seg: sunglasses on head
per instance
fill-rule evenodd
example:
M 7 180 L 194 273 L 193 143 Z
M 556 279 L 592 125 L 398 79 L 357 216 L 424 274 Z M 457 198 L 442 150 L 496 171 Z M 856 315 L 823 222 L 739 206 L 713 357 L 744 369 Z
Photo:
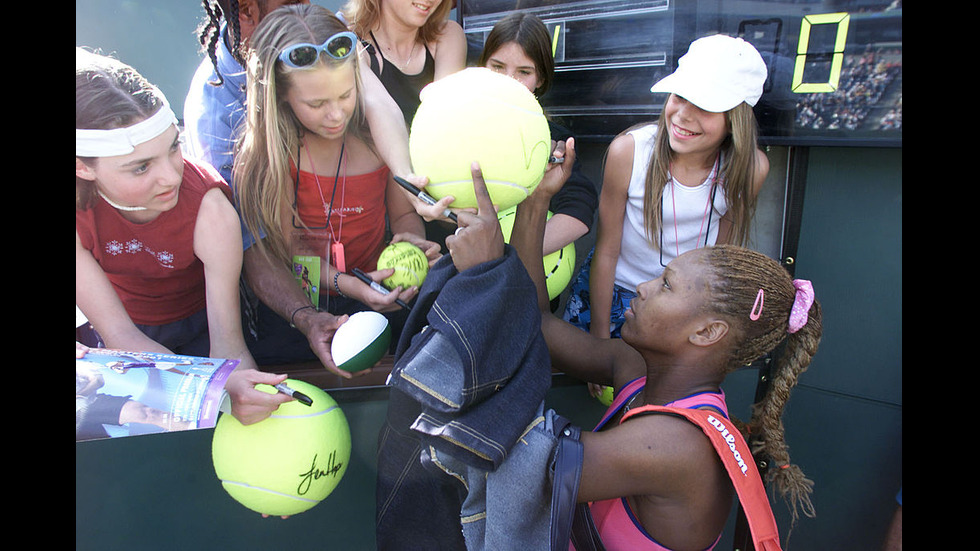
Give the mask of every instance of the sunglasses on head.
M 307 43 L 296 44 L 285 48 L 279 56 L 280 61 L 293 68 L 303 68 L 308 67 L 316 63 L 321 52 L 325 52 L 332 58 L 338 60 L 346 59 L 354 52 L 358 37 L 352 32 L 347 31 L 338 33 L 332 36 L 319 46 Z

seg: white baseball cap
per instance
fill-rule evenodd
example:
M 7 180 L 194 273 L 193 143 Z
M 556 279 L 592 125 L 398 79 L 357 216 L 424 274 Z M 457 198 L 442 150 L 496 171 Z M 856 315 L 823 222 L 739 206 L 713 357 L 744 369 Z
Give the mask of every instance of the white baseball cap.
M 657 82 L 650 90 L 655 93 L 675 93 L 707 112 L 726 112 L 744 101 L 753 107 L 761 96 L 768 73 L 765 63 L 758 51 L 749 43 L 740 38 L 718 34 L 698 39 L 692 42 L 687 53 L 680 58 L 677 69 L 671 74 Z

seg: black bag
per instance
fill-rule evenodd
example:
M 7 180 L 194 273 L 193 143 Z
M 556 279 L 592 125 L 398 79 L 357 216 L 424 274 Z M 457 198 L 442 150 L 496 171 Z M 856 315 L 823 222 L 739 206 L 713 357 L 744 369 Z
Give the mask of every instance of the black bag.
M 562 416 L 556 415 L 554 429 L 558 440 L 552 467 L 553 481 L 551 536 L 551 551 L 568 551 L 569 540 L 574 544 L 576 551 L 603 551 L 604 547 L 594 525 L 588 504 L 576 504 L 583 460 L 583 448 L 580 438 L 581 429 Z

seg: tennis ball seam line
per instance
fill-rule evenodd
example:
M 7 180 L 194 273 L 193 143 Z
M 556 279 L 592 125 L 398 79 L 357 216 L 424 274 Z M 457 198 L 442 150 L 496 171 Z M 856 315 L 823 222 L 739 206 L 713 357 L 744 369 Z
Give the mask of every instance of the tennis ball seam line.
M 290 415 L 274 414 L 270 415 L 271 418 L 282 419 L 298 419 L 311 418 L 323 415 L 328 413 L 334 410 L 339 408 L 339 405 L 334 405 L 326 409 L 319 412 L 313 412 L 308 414 L 298 415 Z
M 524 165 L 525 170 L 529 169 L 533 161 L 534 153 L 539 146 L 548 148 L 550 154 L 550 144 L 545 144 L 543 140 L 539 140 L 528 150 L 527 144 L 525 140 L 525 135 L 523 127 L 520 131 L 522 146 L 522 150 L 524 154 Z
M 222 483 L 258 491 L 287 498 L 314 504 L 319 503 L 319 500 L 303 497 L 298 495 L 281 492 L 264 487 L 249 484 L 245 482 L 226 480 L 222 480 Z

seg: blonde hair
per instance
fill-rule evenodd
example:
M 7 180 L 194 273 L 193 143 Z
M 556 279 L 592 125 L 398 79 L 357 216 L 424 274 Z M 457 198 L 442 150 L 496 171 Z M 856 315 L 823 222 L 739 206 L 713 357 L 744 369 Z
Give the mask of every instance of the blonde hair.
M 375 27 L 379 24 L 381 17 L 381 0 L 349 0 L 341 10 L 344 16 L 350 24 L 350 28 L 360 37 L 365 37 Z M 452 9 L 452 2 L 448 0 L 442 0 L 424 24 L 419 30 L 418 37 L 425 43 L 433 42 L 442 33 L 444 24 Z
M 296 154 L 304 128 L 284 100 L 290 86 L 292 73 L 309 69 L 293 69 L 278 61 L 279 54 L 288 46 L 302 42 L 320 44 L 333 35 L 347 30 L 343 23 L 325 8 L 317 5 L 293 5 L 277 9 L 264 18 L 254 33 L 246 66 L 248 73 L 247 109 L 245 125 L 237 144 L 233 172 L 240 212 L 246 227 L 256 237 L 265 234 L 264 239 L 256 239 L 259 250 L 288 265 L 290 257 L 283 225 L 285 212 L 299 220 L 299 215 L 287 200 L 292 192 L 291 168 L 299 164 Z M 364 112 L 356 52 L 343 60 L 337 60 L 321 55 L 314 68 L 350 65 L 354 70 L 357 95 L 357 104 L 346 133 L 371 145 Z
M 756 195 L 752 192 L 756 175 L 757 123 L 751 106 L 744 102 L 724 113 L 728 134 L 719 147 L 723 161 L 717 173 L 725 194 L 732 223 L 731 244 L 745 245 L 748 239 L 751 221 L 756 207 Z M 666 116 L 663 111 L 659 118 L 653 151 L 647 168 L 644 197 L 644 221 L 650 241 L 658 250 L 662 226 L 661 203 L 668 180 L 669 168 L 673 158 L 673 152 L 669 144 Z
M 792 390 L 816 353 L 822 333 L 822 314 L 819 302 L 814 300 L 808 311 L 806 324 L 794 333 L 788 333 L 789 318 L 797 296 L 797 289 L 789 274 L 778 262 L 759 252 L 732 245 L 719 245 L 705 249 L 705 264 L 713 276 L 707 307 L 727 319 L 733 331 L 736 344 L 724 369 L 727 373 L 746 365 L 782 346 L 777 365 L 771 371 L 768 390 L 763 398 L 753 407 L 752 418 L 744 428 L 753 453 L 764 455 L 773 467 L 765 475 L 789 505 L 794 524 L 801 509 L 808 518 L 816 515 L 810 498 L 813 484 L 797 465 L 791 464 L 782 421 L 782 415 Z M 761 289 L 765 300 L 758 318 L 754 321 L 749 318 Z

